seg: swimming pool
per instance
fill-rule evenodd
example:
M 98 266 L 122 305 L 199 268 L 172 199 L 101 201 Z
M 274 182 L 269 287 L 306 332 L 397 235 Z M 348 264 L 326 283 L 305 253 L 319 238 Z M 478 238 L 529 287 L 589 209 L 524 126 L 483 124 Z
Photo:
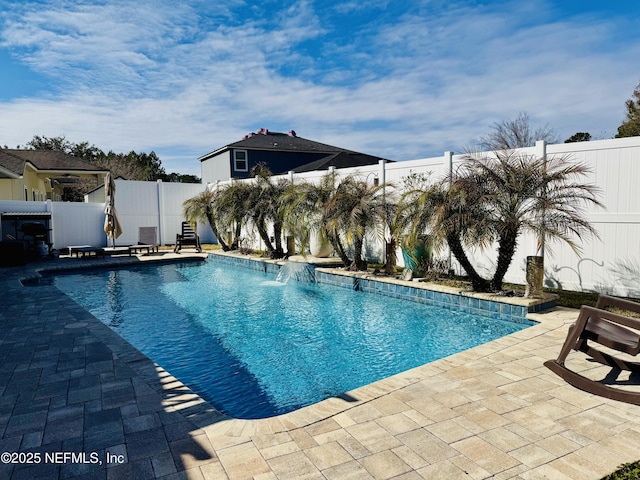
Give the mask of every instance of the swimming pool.
M 261 418 L 282 414 L 517 331 L 528 326 L 332 286 L 291 281 L 286 284 L 274 282 L 275 275 L 221 264 L 211 257 L 202 264 L 170 264 L 111 270 L 97 270 L 54 277 L 53 283 L 145 354 L 221 411 L 235 418 Z

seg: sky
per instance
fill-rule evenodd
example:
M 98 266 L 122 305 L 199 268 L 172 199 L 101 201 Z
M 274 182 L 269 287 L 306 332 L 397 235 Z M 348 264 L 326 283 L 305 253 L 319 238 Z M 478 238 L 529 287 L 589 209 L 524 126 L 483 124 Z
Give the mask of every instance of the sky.
M 437 156 L 446 151 L 463 152 L 498 123 L 527 112 L 533 127 L 548 126 L 557 131 L 560 142 L 577 132 L 589 132 L 594 139 L 612 138 L 625 117 L 625 103 L 640 82 L 640 3 L 636 0 L 597 1 L 547 0 L 395 0 L 264 0 L 256 3 L 239 0 L 0 0 L 0 144 L 13 148 L 27 143 L 35 136 L 64 137 L 72 143 L 89 142 L 104 151 L 157 153 L 166 171 L 200 175 L 199 157 L 263 128 L 284 133 L 293 129 L 301 137 L 393 160 L 407 160 Z

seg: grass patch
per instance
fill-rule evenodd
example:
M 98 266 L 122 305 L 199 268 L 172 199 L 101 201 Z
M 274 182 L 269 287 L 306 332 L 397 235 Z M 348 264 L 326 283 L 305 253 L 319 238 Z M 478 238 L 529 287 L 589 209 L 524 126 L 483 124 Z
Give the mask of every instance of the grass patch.
M 640 479 L 640 461 L 637 461 L 621 465 L 618 469 L 612 473 L 602 478 L 601 480 L 636 480 Z
M 582 305 L 595 306 L 598 298 L 598 293 L 594 292 L 581 292 L 558 289 L 554 289 L 544 288 L 545 292 L 558 295 L 557 305 L 569 308 L 579 309 Z M 471 283 L 464 277 L 455 277 L 451 278 L 441 278 L 430 280 L 429 281 L 466 290 L 471 290 Z M 517 284 L 503 283 L 503 290 L 508 291 L 513 291 L 516 295 L 523 296 L 526 288 L 525 285 Z
M 556 294 L 559 296 L 557 303 L 558 306 L 561 306 L 578 309 L 583 305 L 591 306 L 595 306 L 598 298 L 598 293 L 594 292 L 580 292 L 557 289 L 544 289 L 545 292 Z

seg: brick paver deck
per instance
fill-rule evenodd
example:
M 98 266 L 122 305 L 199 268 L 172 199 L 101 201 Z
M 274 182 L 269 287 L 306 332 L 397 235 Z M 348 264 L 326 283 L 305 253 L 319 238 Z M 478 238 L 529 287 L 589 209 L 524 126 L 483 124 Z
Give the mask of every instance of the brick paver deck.
M 133 479 L 262 479 L 485 479 L 599 479 L 622 463 L 640 459 L 640 408 L 589 395 L 566 384 L 542 365 L 544 360 L 556 357 L 566 333 L 566 324 L 576 319 L 577 311 L 559 308 L 549 313 L 531 316 L 542 323 L 495 341 L 409 371 L 303 409 L 278 417 L 260 420 L 241 420 L 226 418 L 53 286 L 25 287 L 18 280 L 35 274 L 33 270 L 44 265 L 32 264 L 25 268 L 0 268 L 0 452 L 13 452 L 14 463 L 0 463 L 0 478 L 25 479 Z M 138 258 L 60 259 L 56 265 L 87 265 L 139 260 Z

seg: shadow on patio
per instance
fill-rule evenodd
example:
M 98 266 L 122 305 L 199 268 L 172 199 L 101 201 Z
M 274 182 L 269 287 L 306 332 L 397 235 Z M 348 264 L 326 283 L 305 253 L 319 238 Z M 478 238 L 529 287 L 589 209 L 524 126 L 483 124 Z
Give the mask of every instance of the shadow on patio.
M 16 452 L 9 463 L 0 464 L 0 478 L 157 478 L 198 467 L 224 476 L 224 471 L 205 432 L 198 427 L 226 420 L 223 416 L 52 285 L 33 288 L 23 287 L 18 280 L 24 276 L 22 269 L 2 269 L 0 273 L 3 294 L 0 300 L 0 452 Z

